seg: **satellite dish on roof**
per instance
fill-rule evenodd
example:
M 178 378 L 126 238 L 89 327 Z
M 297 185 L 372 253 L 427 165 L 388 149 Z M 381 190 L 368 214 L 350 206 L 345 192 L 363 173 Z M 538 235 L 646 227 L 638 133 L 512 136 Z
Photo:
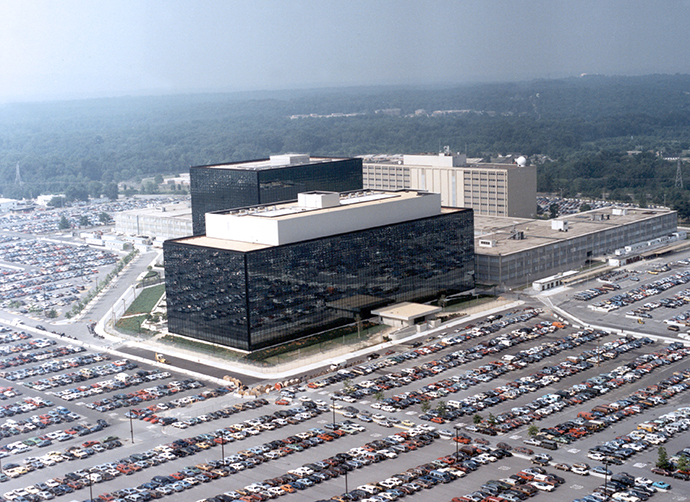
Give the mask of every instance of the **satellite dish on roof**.
M 527 165 L 527 159 L 523 156 L 521 156 L 516 159 L 517 166 L 524 167 Z

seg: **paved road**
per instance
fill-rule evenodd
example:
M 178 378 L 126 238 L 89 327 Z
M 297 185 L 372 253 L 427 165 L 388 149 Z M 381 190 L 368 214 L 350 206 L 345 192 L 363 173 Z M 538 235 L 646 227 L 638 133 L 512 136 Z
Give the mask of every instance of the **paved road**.
M 204 362 L 203 355 L 196 359 L 186 359 L 170 355 L 161 350 L 160 353 L 169 361 L 172 368 L 177 368 L 197 372 L 209 376 L 221 379 L 226 375 L 234 377 L 238 379 L 248 386 L 251 387 L 263 381 L 264 379 L 248 376 L 243 374 L 225 370 Z M 141 357 L 154 360 L 154 353 L 152 350 L 135 347 L 125 344 L 116 348 L 118 351 L 126 354 L 130 354 Z

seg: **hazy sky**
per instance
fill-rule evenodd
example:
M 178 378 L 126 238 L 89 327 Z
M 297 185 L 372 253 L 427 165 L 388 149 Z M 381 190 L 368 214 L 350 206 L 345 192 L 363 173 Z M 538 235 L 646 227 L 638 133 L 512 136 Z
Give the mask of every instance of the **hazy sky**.
M 690 0 L 337 0 L 150 0 L 0 0 L 0 102 L 142 94 L 274 89 L 386 84 L 424 84 L 552 78 L 590 73 L 633 75 L 653 73 L 690 73 Z

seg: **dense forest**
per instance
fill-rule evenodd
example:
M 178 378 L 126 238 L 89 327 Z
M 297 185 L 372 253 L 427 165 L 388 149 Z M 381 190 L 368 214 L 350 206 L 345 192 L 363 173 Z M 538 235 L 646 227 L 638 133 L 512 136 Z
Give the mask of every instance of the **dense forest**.
M 406 88 L 386 87 L 100 99 L 94 100 L 0 105 L 0 191 L 4 197 L 31 197 L 43 193 L 66 192 L 71 199 L 102 193 L 113 194 L 116 182 L 140 180 L 148 176 L 186 172 L 189 166 L 260 158 L 291 151 L 330 156 L 394 153 L 436 152 L 445 144 L 474 158 L 509 153 L 528 155 L 539 167 L 539 190 L 648 203 L 667 203 L 680 210 L 684 217 L 690 216 L 689 191 L 675 187 L 676 162 L 662 159 L 681 156 L 690 148 L 690 75 L 653 75 L 641 77 L 607 77 L 594 75 L 568 79 L 446 87 Z M 22 183 L 16 182 L 18 164 Z

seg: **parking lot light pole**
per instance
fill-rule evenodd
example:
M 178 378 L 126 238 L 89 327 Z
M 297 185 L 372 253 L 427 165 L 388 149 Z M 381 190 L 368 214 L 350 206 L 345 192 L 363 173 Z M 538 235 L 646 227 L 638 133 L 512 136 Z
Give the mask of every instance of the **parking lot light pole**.
M 225 466 L 225 462 L 224 447 L 225 438 L 221 435 L 221 456 L 222 456 L 221 460 L 222 462 L 222 466 Z
M 332 406 L 332 421 L 334 428 L 335 426 L 335 396 L 331 396 Z
M 345 492 L 347 493 L 349 492 L 348 487 L 348 471 L 349 470 L 345 469 Z
M 605 471 L 605 483 L 604 487 L 607 492 L 608 488 L 608 467 L 610 464 L 609 460 L 605 458 L 603 462 L 604 463 Z M 608 494 L 605 495 L 608 497 Z
M 89 498 L 91 502 L 93 500 L 92 483 L 92 473 L 90 472 L 88 473 L 89 483 L 89 491 L 90 493 Z
M 133 426 L 133 416 L 132 409 L 129 410 L 130 427 L 131 439 L 132 443 L 134 443 Z
M 459 442 L 458 439 L 459 432 L 460 427 L 456 425 L 454 426 L 455 432 L 455 440 L 456 446 L 455 461 L 457 462 L 459 459 L 458 454 L 459 456 L 458 447 Z

